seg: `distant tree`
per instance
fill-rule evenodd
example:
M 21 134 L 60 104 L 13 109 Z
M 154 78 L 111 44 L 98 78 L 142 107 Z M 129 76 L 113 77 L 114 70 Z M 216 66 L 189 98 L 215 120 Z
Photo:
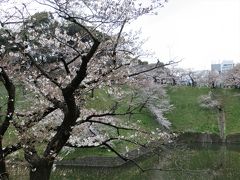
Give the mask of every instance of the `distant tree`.
M 190 85 L 193 87 L 197 86 L 197 80 L 196 73 L 194 71 L 190 70 L 187 72 L 187 74 L 189 78 L 190 79 L 189 84 Z
M 219 72 L 214 71 L 210 71 L 208 75 L 208 84 L 210 88 L 215 88 L 220 85 L 220 76 Z
M 223 75 L 224 81 L 224 85 L 227 86 L 233 87 L 236 88 L 240 88 L 240 64 L 236 64 L 233 69 L 230 70 L 224 74 Z
M 148 100 L 145 106 L 155 117 L 157 122 L 165 129 L 169 130 L 171 126 L 171 122 L 166 118 L 164 116 L 165 113 L 170 111 L 172 109 L 172 105 L 171 107 L 168 97 L 167 99 L 167 94 L 165 89 L 164 89 L 162 84 L 154 81 L 155 80 L 150 80 L 147 78 L 142 78 L 141 82 L 137 83 L 137 87 L 139 91 L 140 88 L 140 96 L 143 96 L 148 98 Z

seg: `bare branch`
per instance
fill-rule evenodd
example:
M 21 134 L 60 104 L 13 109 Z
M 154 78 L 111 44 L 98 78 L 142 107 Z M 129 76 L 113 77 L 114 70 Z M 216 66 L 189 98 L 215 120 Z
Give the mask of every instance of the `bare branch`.
M 77 71 L 77 75 L 73 79 L 69 85 L 64 89 L 64 91 L 70 94 L 71 94 L 75 91 L 86 76 L 87 71 L 87 67 L 90 60 L 94 55 L 97 50 L 100 43 L 96 40 L 90 50 L 87 55 L 82 57 L 82 63 L 79 70 Z
M 25 130 L 31 127 L 45 118 L 45 117 L 53 112 L 59 108 L 56 107 L 50 107 L 46 108 L 43 112 L 33 112 L 29 114 L 28 112 L 28 114 L 16 113 L 17 117 L 23 117 L 30 118 L 30 120 L 25 122 L 24 125 L 20 125 L 15 122 L 14 121 L 14 125 L 18 130 L 22 131 L 26 131 Z
M 21 143 L 16 143 L 16 144 L 8 146 L 4 148 L 3 149 L 3 153 L 4 157 L 8 156 L 8 155 L 13 153 L 17 151 L 22 148 L 22 147 Z
M 19 49 L 19 50 L 23 55 L 27 56 L 37 69 L 47 78 L 53 83 L 60 88 L 61 88 L 60 84 L 56 81 L 39 65 L 37 63 L 30 53 L 26 53 L 25 50 L 25 46 L 23 44 L 19 43 L 15 43 L 15 44 Z M 15 38 L 8 29 L 4 29 L 8 34 L 14 42 Z
M 135 76 L 148 72 L 153 71 L 155 69 L 164 67 L 172 64 L 178 63 L 181 61 L 175 62 L 170 61 L 170 62 L 165 64 L 161 63 L 159 62 L 161 61 L 158 61 L 155 66 L 146 70 L 143 70 L 129 75 L 128 77 L 132 77 Z
M 61 85 L 52 77 L 39 65 L 38 64 L 35 60 L 31 55 L 32 54 L 23 52 L 23 54 L 25 54 L 31 61 L 36 68 L 47 78 L 58 87 L 61 88 Z M 23 49 L 23 46 L 22 47 Z
M 113 50 L 112 56 L 114 59 L 113 60 L 115 66 L 116 63 L 116 51 L 119 41 L 119 40 L 121 36 L 122 32 L 127 20 L 124 20 L 124 21 L 118 34 L 117 39 L 114 45 Z

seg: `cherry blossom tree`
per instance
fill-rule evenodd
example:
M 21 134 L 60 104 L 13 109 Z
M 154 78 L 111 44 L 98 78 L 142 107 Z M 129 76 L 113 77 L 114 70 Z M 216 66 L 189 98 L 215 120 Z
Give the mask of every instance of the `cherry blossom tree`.
M 220 85 L 221 81 L 221 77 L 219 73 L 219 72 L 214 71 L 210 71 L 208 75 L 208 84 L 210 88 L 215 88 Z
M 224 85 L 227 86 L 233 87 L 235 88 L 239 88 L 240 86 L 240 64 L 236 64 L 233 69 L 230 70 L 224 74 L 223 73 L 223 77 Z
M 11 74 L 11 78 L 22 85 L 28 93 L 25 99 L 30 98 L 31 106 L 14 114 L 17 120 L 12 122 L 18 132 L 19 142 L 24 151 L 24 156 L 30 166 L 30 179 L 38 180 L 49 179 L 52 167 L 57 156 L 65 145 L 73 147 L 94 147 L 104 145 L 125 160 L 129 160 L 114 149 L 111 145 L 111 141 L 125 139 L 121 137 L 112 137 L 105 133 L 98 133 L 99 125 L 106 126 L 116 129 L 118 134 L 120 129 L 141 132 L 137 127 L 124 126 L 117 122 L 118 116 L 135 113 L 136 108 L 143 104 L 132 104 L 123 112 L 118 112 L 116 104 L 102 112 L 87 108 L 86 103 L 89 92 L 94 89 L 106 86 L 110 87 L 133 82 L 135 76 L 166 65 L 161 63 L 143 71 L 132 67 L 132 62 L 142 54 L 141 45 L 138 40 L 138 34 L 124 31 L 125 26 L 142 15 L 155 13 L 157 8 L 162 7 L 163 2 L 159 0 L 145 2 L 130 0 L 122 0 L 118 1 L 112 0 L 105 1 L 85 0 L 78 1 L 74 0 L 46 0 L 40 1 L 36 0 L 37 6 L 47 10 L 37 13 L 31 9 L 31 4 L 23 3 L 18 6 L 17 2 L 12 9 L 8 3 L 8 10 L 1 11 L 1 34 L 4 38 L 1 45 L 1 66 L 5 66 Z M 14 112 L 14 96 L 9 96 L 9 111 L 6 116 L 6 123 L 9 124 Z M 11 82 L 4 72 L 4 68 L 1 68 L 1 76 L 4 80 L 8 92 L 14 95 L 7 82 Z M 40 143 L 45 145 L 42 154 L 36 148 Z M 162 140 L 167 137 L 161 136 Z M 3 129 L 1 135 L 5 134 Z M 4 124 L 2 127 L 7 128 Z

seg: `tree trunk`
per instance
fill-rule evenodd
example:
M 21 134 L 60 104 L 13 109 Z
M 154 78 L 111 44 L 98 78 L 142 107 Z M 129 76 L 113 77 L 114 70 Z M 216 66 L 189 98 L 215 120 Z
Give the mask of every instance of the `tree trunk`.
M 175 86 L 177 85 L 175 84 L 177 84 L 175 79 L 173 77 L 172 79 L 172 85 Z
M 9 178 L 8 174 L 6 170 L 6 166 L 5 159 L 3 154 L 2 145 L 2 138 L 0 138 L 0 179 L 3 180 L 8 180 Z
M 50 178 L 50 176 L 53 164 L 53 161 L 51 161 L 44 159 L 39 160 L 38 162 L 34 163 L 34 167 L 31 167 L 30 172 L 30 180 L 49 180 Z
M 94 96 L 94 89 L 91 89 L 91 98 L 95 97 Z
M 8 174 L 6 170 L 6 166 L 5 161 L 6 160 L 2 159 L 0 161 L 0 179 L 3 180 L 8 180 L 9 178 Z

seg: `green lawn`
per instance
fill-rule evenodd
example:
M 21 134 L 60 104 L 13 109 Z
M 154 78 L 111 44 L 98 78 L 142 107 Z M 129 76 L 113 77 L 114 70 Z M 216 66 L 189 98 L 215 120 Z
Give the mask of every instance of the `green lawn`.
M 126 87 L 118 87 L 123 88 L 126 93 L 125 97 L 120 99 L 108 94 L 106 89 L 98 89 L 94 91 L 94 97 L 92 98 L 89 97 L 86 103 L 86 107 L 90 109 L 91 108 L 101 111 L 108 110 L 115 105 L 116 101 L 118 103 L 118 107 L 116 111 L 118 113 L 124 113 L 128 109 L 131 99 L 131 89 Z M 130 115 L 118 116 L 120 123 L 121 121 L 121 126 L 132 128 L 139 128 L 142 130 L 150 132 L 156 130 L 156 128 L 161 128 L 157 121 L 155 121 L 153 115 L 144 107 L 140 112 L 138 108 L 134 112 L 137 114 Z M 103 147 L 97 148 L 79 148 L 65 157 L 65 159 L 69 159 L 79 157 L 90 156 L 94 155 L 101 156 L 117 156 L 112 152 L 108 151 L 108 149 Z M 138 147 L 134 144 L 123 141 L 113 141 L 112 146 L 120 152 L 126 152 L 126 145 L 130 150 Z M 120 135 L 128 138 L 137 131 L 120 130 Z M 134 138 L 142 143 L 146 143 L 148 139 L 147 140 L 143 133 L 138 136 L 138 137 Z M 107 128 L 106 131 L 111 132 L 112 136 L 117 136 L 117 131 L 113 128 Z M 133 101 L 137 101 L 140 99 L 136 99 Z
M 200 107 L 199 104 L 198 100 L 201 95 L 208 94 L 209 90 L 208 88 L 197 88 L 189 87 L 183 86 L 185 87 L 169 87 L 168 90 L 168 94 L 170 98 L 170 102 L 174 107 L 174 109 L 170 112 L 166 114 L 166 116 L 172 123 L 172 129 L 177 132 L 207 132 L 218 133 L 217 112 L 211 110 L 205 109 Z
M 199 106 L 198 98 L 202 95 L 207 95 L 211 89 L 213 93 L 215 98 L 220 101 L 223 107 L 225 114 L 226 127 L 225 134 L 226 135 L 234 133 L 239 133 L 240 131 L 240 89 L 214 89 L 204 88 L 182 87 L 168 87 L 168 94 L 170 98 L 170 102 L 174 105 L 174 109 L 166 115 L 169 120 L 173 123 L 172 129 L 177 132 L 181 131 L 202 132 L 219 133 L 218 124 L 218 114 L 217 110 L 210 109 L 206 109 Z
M 117 103 L 118 103 L 116 111 L 118 113 L 122 113 L 126 112 L 129 107 L 129 104 L 134 103 L 138 104 L 137 103 L 138 100 L 139 102 L 139 98 L 133 99 L 131 103 L 131 96 L 132 94 L 130 93 L 131 89 L 129 88 L 123 87 L 125 92 L 127 92 L 125 96 L 121 99 L 113 97 L 113 96 L 108 94 L 106 90 L 101 89 L 95 90 L 94 94 L 94 98 L 90 98 L 87 100 L 86 107 L 95 109 L 99 111 L 105 111 L 110 109 Z M 144 129 L 151 130 L 155 130 L 160 125 L 154 119 L 153 115 L 151 113 L 148 109 L 144 108 L 140 111 L 139 112 L 139 108 L 134 111 L 135 114 L 134 114 L 129 117 L 129 115 L 122 116 L 118 116 L 118 118 L 121 119 L 121 123 L 122 122 L 129 126 L 139 126 Z
M 94 96 L 92 99 L 89 94 L 85 106 L 90 109 L 92 108 L 98 111 L 106 111 L 113 107 L 117 101 L 118 103 L 117 113 L 125 112 L 128 109 L 131 98 L 131 89 L 128 87 L 122 87 L 126 92 L 126 97 L 120 100 L 113 96 L 108 94 L 106 89 L 99 89 L 94 91 Z M 120 121 L 123 126 L 133 128 L 140 128 L 145 131 L 154 131 L 159 125 L 154 119 L 153 115 L 144 107 L 140 112 L 138 108 L 133 112 L 137 113 L 132 115 L 119 116 Z M 80 148 L 67 155 L 66 158 L 72 158 L 81 156 L 90 156 L 94 155 L 103 156 L 113 156 L 114 154 L 107 149 L 102 147 L 100 148 Z M 23 88 L 17 85 L 16 92 L 16 109 L 24 109 L 32 104 L 26 101 L 25 96 L 23 94 Z M 14 127 L 10 126 L 4 137 L 3 144 L 6 145 L 16 142 L 17 138 L 14 131 Z M 137 147 L 133 144 L 122 142 L 118 142 L 116 141 L 112 143 L 118 151 L 123 152 L 126 150 L 126 145 L 130 149 Z M 3 106 L 2 111 L 4 113 L 6 106 L 4 106 L 7 97 L 7 93 L 2 84 L 0 84 L 0 104 Z M 127 137 L 129 137 L 136 132 L 135 131 L 120 130 L 120 135 Z M 106 132 L 107 131 L 114 135 L 118 135 L 116 129 L 106 128 Z M 147 141 L 145 138 L 140 136 L 138 137 L 141 141 L 143 143 Z M 41 145 L 38 148 L 40 152 L 43 147 Z M 64 151 L 62 154 L 64 155 Z
M 201 95 L 205 95 L 209 93 L 210 89 L 206 88 L 180 87 L 168 87 L 167 91 L 169 96 L 170 102 L 174 107 L 172 111 L 167 113 L 166 116 L 172 123 L 172 130 L 176 132 L 200 132 L 219 133 L 218 124 L 218 110 L 208 109 L 200 107 L 198 99 Z M 240 132 L 240 90 L 232 89 L 214 89 L 213 92 L 216 98 L 222 103 L 225 112 L 226 126 L 226 135 L 229 134 Z M 141 102 L 141 98 L 138 98 L 132 101 L 131 100 L 132 95 L 130 87 L 121 87 L 127 93 L 124 98 L 120 99 L 108 94 L 106 89 L 99 89 L 94 91 L 94 98 L 88 97 L 85 106 L 90 109 L 92 108 L 98 111 L 105 111 L 112 107 L 117 101 L 118 105 L 116 112 L 125 112 L 129 108 L 129 103 L 135 102 Z M 138 108 L 133 112 L 137 113 L 131 116 L 127 115 L 118 117 L 121 124 L 127 127 L 131 127 L 140 128 L 146 131 L 153 131 L 157 128 L 159 128 L 159 124 L 154 119 L 153 115 L 144 107 L 140 112 Z M 70 159 L 78 157 L 97 155 L 98 156 L 113 156 L 114 154 L 106 149 L 107 148 L 80 148 L 67 155 L 61 154 Z M 18 87 L 16 95 L 16 105 L 19 109 L 27 107 L 31 103 L 27 103 L 24 98 L 22 88 Z M 4 138 L 4 145 L 11 143 L 16 141 L 16 137 L 14 134 L 14 129 L 11 125 Z M 130 149 L 135 148 L 135 145 L 124 142 L 115 141 L 113 144 L 118 151 L 123 152 L 126 150 L 126 145 Z M 2 106 L 6 101 L 6 92 L 2 85 L 0 85 L 0 101 Z M 120 134 L 126 137 L 129 137 L 136 132 L 121 130 Z M 113 135 L 117 135 L 116 130 L 109 128 L 105 129 Z M 143 143 L 147 141 L 143 136 L 139 135 L 137 138 Z M 4 111 L 3 107 L 2 111 Z
M 238 89 L 218 89 L 214 90 L 214 92 L 221 101 L 222 102 L 225 114 L 226 131 L 225 129 L 225 131 L 226 135 L 236 133 L 240 133 L 240 90 Z
M 20 86 L 16 86 L 16 97 L 15 111 L 18 111 L 22 109 L 26 109 L 27 107 L 31 106 L 31 102 L 27 101 L 29 102 L 26 101 L 26 96 L 23 95 L 23 88 Z M 6 111 L 7 105 L 7 99 L 8 97 L 7 92 L 5 88 L 1 82 L 0 83 L 0 114 L 4 115 Z M 16 131 L 14 127 L 11 125 L 10 125 L 5 135 L 4 136 L 3 141 L 3 145 L 5 145 L 12 144 L 16 142 L 17 136 L 15 132 L 13 131 Z M 3 116 L 0 118 L 0 122 L 3 121 L 5 116 Z M 19 120 L 15 118 L 14 120 Z

